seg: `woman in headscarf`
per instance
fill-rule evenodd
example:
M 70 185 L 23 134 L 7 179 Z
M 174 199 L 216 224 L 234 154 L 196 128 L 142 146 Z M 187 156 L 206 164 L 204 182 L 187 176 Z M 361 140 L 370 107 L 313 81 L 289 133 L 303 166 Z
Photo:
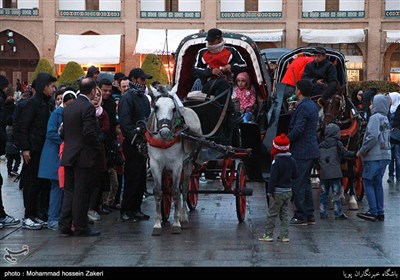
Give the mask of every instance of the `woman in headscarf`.
M 399 183 L 400 179 L 400 142 L 390 137 L 391 149 L 391 161 L 388 168 L 389 176 L 387 182 L 391 183 L 394 182 L 394 176 L 396 176 L 396 179 Z M 390 125 L 391 129 L 397 128 L 400 129 L 400 110 L 398 110 L 400 103 L 400 94 L 397 92 L 390 92 L 389 95 L 391 99 L 391 104 L 390 108 L 389 117 Z
M 47 225 L 48 229 L 58 230 L 63 196 L 63 189 L 60 188 L 58 173 L 58 169 L 60 165 L 59 149 L 62 142 L 58 131 L 62 123 L 62 116 L 64 108 L 76 99 L 76 95 L 74 91 L 69 90 L 62 93 L 62 104 L 54 110 L 50 116 L 47 126 L 46 140 L 41 155 L 38 174 L 39 178 L 49 179 L 51 182 L 48 216 L 48 223 Z
M 109 120 L 108 115 L 101 105 L 102 103 L 102 93 L 101 89 L 97 86 L 95 96 L 92 101 L 92 103 L 96 110 L 96 115 L 99 126 L 99 132 L 98 130 L 100 145 L 100 152 L 97 159 L 97 164 L 94 179 L 95 181 L 93 190 L 90 193 L 88 217 L 91 221 L 99 221 L 100 219 L 99 214 L 107 214 L 111 211 L 106 211 L 101 207 L 102 195 L 104 191 L 109 191 L 109 182 L 106 163 L 105 150 L 104 144 L 106 136 L 109 132 Z

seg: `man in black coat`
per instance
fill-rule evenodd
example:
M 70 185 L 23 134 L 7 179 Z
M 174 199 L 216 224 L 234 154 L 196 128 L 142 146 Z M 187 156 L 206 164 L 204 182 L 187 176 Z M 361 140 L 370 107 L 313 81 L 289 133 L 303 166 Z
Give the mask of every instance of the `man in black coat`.
M 132 82 L 131 87 L 121 98 L 118 109 L 121 128 L 124 138 L 123 146 L 123 151 L 126 159 L 124 169 L 124 189 L 121 207 L 121 219 L 124 221 L 148 220 L 150 217 L 141 211 L 141 206 L 144 193 L 146 189 L 146 158 L 138 149 L 136 143 L 141 140 L 141 132 L 137 130 L 141 121 L 145 121 L 150 116 L 150 102 L 145 93 L 146 88 L 145 83 L 147 78 L 151 80 L 152 76 L 145 74 L 143 70 L 139 68 L 135 68 L 130 71 L 129 76 Z
M 48 218 L 44 216 L 47 211 L 47 207 L 48 203 L 45 198 L 49 196 L 50 185 L 48 180 L 38 178 L 38 171 L 41 154 L 46 137 L 47 123 L 50 116 L 50 111 L 49 102 L 55 90 L 55 86 L 56 78 L 47 73 L 39 73 L 36 79 L 36 94 L 26 101 L 16 121 L 18 131 L 14 134 L 19 138 L 17 142 L 22 152 L 24 163 L 24 170 L 23 174 L 29 178 L 23 191 L 24 196 L 25 216 L 22 227 L 26 229 L 39 229 L 46 225 L 45 221 Z M 39 195 L 42 199 L 38 200 Z
M 90 78 L 83 78 L 80 82 L 79 87 L 80 93 L 77 99 L 63 110 L 63 127 L 61 136 L 64 140 L 64 151 L 61 161 L 61 165 L 65 167 L 65 182 L 60 227 L 61 235 L 69 236 L 73 234 L 72 227 L 72 221 L 75 227 L 75 235 L 80 236 L 95 236 L 100 235 L 100 231 L 94 231 L 89 228 L 87 215 L 89 204 L 89 193 L 92 189 L 92 185 L 95 165 L 95 160 L 99 151 L 98 126 L 95 113 L 95 109 L 91 101 L 95 95 L 96 83 L 94 79 Z

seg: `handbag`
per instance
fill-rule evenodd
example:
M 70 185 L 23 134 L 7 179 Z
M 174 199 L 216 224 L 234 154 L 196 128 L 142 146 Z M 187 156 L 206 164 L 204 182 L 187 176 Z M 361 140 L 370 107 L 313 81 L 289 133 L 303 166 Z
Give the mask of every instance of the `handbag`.
M 390 138 L 393 140 L 400 142 L 400 129 L 399 129 L 395 127 L 391 129 L 390 132 Z

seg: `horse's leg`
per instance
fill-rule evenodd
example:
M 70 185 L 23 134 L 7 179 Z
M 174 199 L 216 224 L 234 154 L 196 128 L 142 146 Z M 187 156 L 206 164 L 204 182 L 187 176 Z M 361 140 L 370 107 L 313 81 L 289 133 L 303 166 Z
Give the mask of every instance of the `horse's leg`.
M 183 168 L 183 172 L 182 193 L 182 204 L 180 216 L 180 220 L 181 226 L 183 229 L 187 229 L 189 227 L 188 210 L 187 204 L 188 194 L 189 180 L 192 173 L 193 167 L 193 160 L 189 160 L 184 164 Z
M 171 233 L 176 234 L 180 234 L 181 232 L 181 225 L 179 220 L 181 208 L 182 200 L 182 198 L 179 185 L 180 185 L 180 179 L 182 170 L 182 166 L 179 167 L 181 168 L 177 168 L 172 172 L 173 182 L 172 194 L 174 205 L 174 219 L 172 227 Z
M 152 235 L 154 236 L 158 236 L 162 234 L 162 227 L 161 222 L 162 218 L 161 213 L 161 209 L 162 187 L 162 175 L 163 171 L 158 169 L 157 170 L 158 166 L 153 161 L 151 164 L 151 170 L 154 182 L 154 196 L 156 204 L 156 219 L 155 223 L 153 227 Z
M 349 160 L 348 163 L 348 176 L 349 198 L 350 196 L 349 205 L 349 210 L 358 210 L 358 205 L 355 194 L 354 186 L 355 174 L 354 170 L 355 166 L 354 162 Z

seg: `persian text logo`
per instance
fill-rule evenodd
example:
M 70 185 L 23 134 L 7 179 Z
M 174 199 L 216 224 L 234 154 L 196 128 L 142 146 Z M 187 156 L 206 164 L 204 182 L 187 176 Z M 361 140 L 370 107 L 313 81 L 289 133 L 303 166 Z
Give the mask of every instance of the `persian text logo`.
M 21 250 L 16 251 L 12 251 L 12 250 L 6 247 L 5 249 L 6 253 L 4 256 L 4 258 L 8 263 L 15 264 L 17 263 L 17 258 L 14 257 L 16 256 L 23 255 L 27 255 L 29 252 L 29 246 L 27 245 L 22 245 L 22 246 Z

